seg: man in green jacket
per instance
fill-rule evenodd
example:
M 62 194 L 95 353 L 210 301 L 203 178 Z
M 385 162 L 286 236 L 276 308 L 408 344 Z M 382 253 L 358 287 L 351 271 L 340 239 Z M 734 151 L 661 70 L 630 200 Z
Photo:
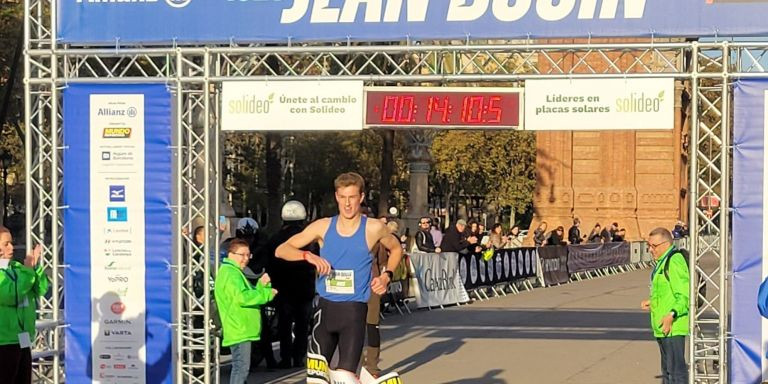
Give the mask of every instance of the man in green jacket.
M 35 339 L 35 329 L 37 299 L 48 291 L 49 281 L 42 267 L 37 266 L 41 251 L 39 245 L 27 256 L 23 264 L 13 260 L 13 243 L 11 233 L 7 228 L 0 226 L 0 383 L 17 384 L 30 384 L 32 376 L 31 342 Z
M 682 253 L 676 249 L 672 243 L 673 238 L 670 232 L 664 228 L 656 228 L 650 234 L 648 242 L 649 249 L 656 263 L 651 276 L 651 285 L 650 298 L 641 302 L 641 309 L 650 310 L 651 328 L 660 348 L 661 359 L 662 379 L 662 384 L 688 384 L 688 371 L 685 359 L 685 338 L 689 333 L 689 276 L 688 263 Z
M 216 277 L 214 292 L 216 302 L 221 320 L 223 333 L 223 340 L 222 345 L 230 348 L 232 352 L 232 369 L 230 379 L 230 384 L 241 384 L 246 383 L 250 367 L 251 342 L 259 340 L 261 331 L 261 318 L 260 307 L 273 299 L 277 291 L 271 288 L 270 278 L 267 274 L 263 275 L 255 287 L 248 281 L 242 271 L 252 256 L 248 243 L 240 239 L 233 239 L 229 245 L 227 258 L 223 260 Z

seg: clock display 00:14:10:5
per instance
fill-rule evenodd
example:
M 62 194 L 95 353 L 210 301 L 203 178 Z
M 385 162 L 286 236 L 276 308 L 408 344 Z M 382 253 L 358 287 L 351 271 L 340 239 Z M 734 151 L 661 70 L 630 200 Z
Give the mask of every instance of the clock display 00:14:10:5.
M 372 109 L 369 104 L 369 112 L 365 122 L 370 125 L 405 125 L 488 126 L 516 126 L 518 121 L 506 121 L 505 111 L 512 107 L 517 108 L 517 103 L 511 103 L 501 94 L 453 93 L 445 93 L 441 95 L 412 93 L 413 94 L 380 94 L 376 97 L 369 94 L 368 103 L 373 102 Z M 515 93 L 514 101 L 519 101 Z

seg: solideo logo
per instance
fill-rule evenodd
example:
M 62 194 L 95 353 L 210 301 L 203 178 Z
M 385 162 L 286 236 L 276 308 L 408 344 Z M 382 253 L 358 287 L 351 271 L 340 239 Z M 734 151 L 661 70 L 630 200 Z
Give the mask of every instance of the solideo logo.
M 242 97 L 236 100 L 230 100 L 228 103 L 228 109 L 229 113 L 236 114 L 269 114 L 271 105 L 274 101 L 274 93 L 272 93 L 265 99 L 259 99 L 254 95 L 248 94 L 242 95 Z
M 177 8 L 182 8 L 188 5 L 191 1 L 192 0 L 166 0 L 166 3 L 172 7 Z
M 659 112 L 665 97 L 665 92 L 661 90 L 655 97 L 652 95 L 646 95 L 645 92 L 638 93 L 633 91 L 629 96 L 616 99 L 616 108 L 617 112 L 627 112 L 631 113 L 644 112 Z
M 125 305 L 121 302 L 117 302 L 113 303 L 110 308 L 113 313 L 118 315 L 122 314 L 125 310 L 126 309 Z

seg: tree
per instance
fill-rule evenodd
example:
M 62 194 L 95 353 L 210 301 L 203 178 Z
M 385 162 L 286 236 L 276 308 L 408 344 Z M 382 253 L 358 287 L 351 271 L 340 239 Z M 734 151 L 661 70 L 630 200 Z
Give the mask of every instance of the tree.
M 535 136 L 531 132 L 515 131 L 446 131 L 438 134 L 432 145 L 432 155 L 435 163 L 433 176 L 445 183 L 449 194 L 466 196 L 473 195 L 485 197 L 486 207 L 510 207 L 513 212 L 524 213 L 533 201 L 533 194 L 536 182 L 535 173 L 535 163 L 536 157 Z
M 21 211 L 15 207 L 24 208 L 24 137 L 22 129 L 22 107 L 21 102 L 23 89 L 21 81 L 22 73 L 20 69 L 21 61 L 23 13 L 23 4 L 19 2 L 0 1 L 0 151 L 10 155 L 8 170 L 7 188 L 8 196 L 3 198 L 9 202 L 9 213 Z M 23 215 L 9 216 L 9 223 L 3 223 L 17 230 L 22 227 Z M 0 218 L 4 212 L 0 205 Z M 0 179 L 0 195 L 3 183 Z

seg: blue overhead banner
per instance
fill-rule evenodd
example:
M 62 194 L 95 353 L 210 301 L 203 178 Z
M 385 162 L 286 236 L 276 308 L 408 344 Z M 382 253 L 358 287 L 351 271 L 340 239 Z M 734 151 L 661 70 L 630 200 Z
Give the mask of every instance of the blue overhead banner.
M 63 44 L 95 44 L 115 46 L 140 43 L 146 44 L 235 43 L 303 41 L 397 41 L 408 40 L 545 38 L 552 37 L 688 36 L 709 36 L 762 35 L 768 33 L 765 17 L 768 12 L 768 0 L 464 0 L 125 0 L 58 0 L 58 36 Z
M 67 207 L 64 212 L 65 316 L 68 324 L 65 330 L 65 360 L 67 383 L 145 384 L 172 384 L 172 227 L 171 194 L 172 184 L 170 95 L 165 85 L 95 85 L 73 84 L 64 89 L 63 138 L 63 204 Z
M 731 319 L 730 370 L 730 383 L 758 384 L 768 379 L 768 319 L 762 318 L 757 307 L 759 285 L 768 274 L 768 234 L 768 213 L 765 205 L 768 182 L 765 173 L 768 158 L 765 151 L 768 138 L 765 131 L 768 127 L 768 80 L 743 80 L 737 82 L 734 88 L 733 209 L 733 261 Z

